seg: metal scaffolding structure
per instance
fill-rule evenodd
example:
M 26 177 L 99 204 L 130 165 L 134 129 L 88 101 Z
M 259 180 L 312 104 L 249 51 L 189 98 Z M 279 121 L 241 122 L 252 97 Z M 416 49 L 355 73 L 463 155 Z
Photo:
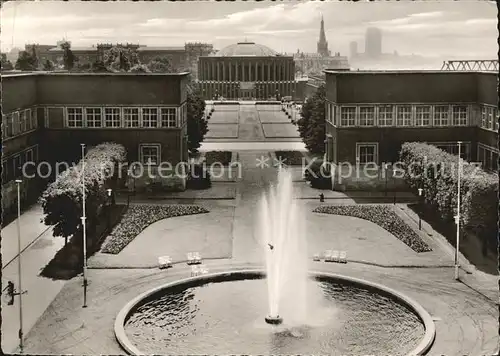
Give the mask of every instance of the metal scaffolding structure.
M 444 61 L 441 70 L 452 71 L 499 71 L 499 60 L 452 60 L 448 61 Z

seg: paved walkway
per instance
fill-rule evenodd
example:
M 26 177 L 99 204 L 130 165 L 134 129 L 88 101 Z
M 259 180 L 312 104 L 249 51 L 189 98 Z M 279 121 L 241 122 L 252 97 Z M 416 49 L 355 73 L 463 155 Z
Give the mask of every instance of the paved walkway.
M 39 276 L 41 271 L 64 244 L 64 238 L 56 238 L 52 236 L 52 230 L 40 222 L 42 212 L 40 206 L 34 206 L 21 216 L 21 233 L 23 250 L 21 254 L 22 278 L 22 289 L 28 292 L 22 296 L 23 314 L 23 329 L 25 336 L 64 286 L 65 281 L 55 281 Z M 17 233 L 16 220 L 2 230 L 2 287 L 6 287 L 7 281 L 13 281 L 18 291 L 18 275 Z M 14 352 L 18 345 L 19 315 L 19 297 L 15 297 L 15 303 L 12 307 L 6 304 L 7 299 L 2 297 L 2 351 L 7 352 Z

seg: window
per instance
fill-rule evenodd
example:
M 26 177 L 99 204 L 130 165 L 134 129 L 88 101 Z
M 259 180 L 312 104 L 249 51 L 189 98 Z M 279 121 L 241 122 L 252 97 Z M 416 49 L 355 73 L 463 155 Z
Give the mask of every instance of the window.
M 96 128 L 102 127 L 102 115 L 101 108 L 86 108 L 86 119 L 87 127 Z
M 22 167 L 23 163 L 21 155 L 16 155 L 13 160 L 13 167 L 14 177 L 20 177 L 22 173 Z
M 13 118 L 11 114 L 7 115 L 6 116 L 6 136 L 9 137 L 13 135 Z
M 412 110 L 411 106 L 398 106 L 397 109 L 397 125 L 400 126 L 411 126 L 412 124 Z
M 174 108 L 162 108 L 161 111 L 161 127 L 176 127 L 176 109 Z
M 26 109 L 25 112 L 25 122 L 26 130 L 29 131 L 33 129 L 31 115 L 31 109 Z
M 341 107 L 341 126 L 355 126 L 356 108 L 357 107 Z
M 14 112 L 12 115 L 12 134 L 13 136 L 17 135 L 20 131 L 19 130 L 19 112 Z
M 374 107 L 360 107 L 360 126 L 374 126 L 375 122 L 374 117 Z
M 394 106 L 390 105 L 379 106 L 379 110 L 378 125 L 381 126 L 389 126 L 393 125 L 393 107 Z
M 493 116 L 494 124 L 494 130 L 498 132 L 499 126 L 498 109 L 496 107 L 494 110 L 494 118 Z
M 453 125 L 458 126 L 466 126 L 467 124 L 467 106 L 453 106 L 452 110 L 453 116 Z
M 447 106 L 435 106 L 434 111 L 434 125 L 437 126 L 445 126 L 449 125 L 449 107 Z
M 105 126 L 108 127 L 112 127 L 116 128 L 121 126 L 120 108 L 105 108 Z
M 26 110 L 23 110 L 19 112 L 19 132 L 21 133 L 27 131 L 27 123 Z
M 34 162 L 34 158 L 33 149 L 28 149 L 25 153 L 25 162 Z
M 159 127 L 158 126 L 158 112 L 157 108 L 143 108 L 142 111 L 142 127 L 151 128 Z
M 7 134 L 6 125 L 7 127 L 7 117 L 6 115 L 2 115 L 2 123 L 1 127 L 2 131 L 2 139 L 6 139 L 4 138 L 8 137 Z
M 429 126 L 431 122 L 430 120 L 431 118 L 431 107 L 429 106 L 416 106 L 416 112 L 415 125 L 418 126 Z
M 142 163 L 142 164 L 146 164 L 157 165 L 160 163 L 160 145 L 158 144 L 142 144 L 144 145 L 140 145 L 140 159 Z
M 68 127 L 83 127 L 83 109 L 81 108 L 67 108 L 67 123 Z
M 487 108 L 484 106 L 482 106 L 481 111 L 481 127 L 486 128 L 487 128 Z
M 483 169 L 489 171 L 498 172 L 498 150 L 492 147 L 489 147 L 478 143 L 478 151 L 477 149 L 478 160 L 481 164 Z
M 458 143 L 456 142 L 440 142 L 438 143 L 433 143 L 436 147 L 450 154 L 458 156 Z M 460 147 L 460 154 L 461 158 L 467 161 L 469 161 L 471 157 L 470 156 L 470 143 L 464 142 L 466 143 L 463 142 Z
M 139 108 L 124 108 L 124 113 L 125 127 L 139 127 Z
M 489 129 L 493 129 L 493 122 L 494 108 L 490 107 L 488 107 L 487 110 L 487 128 Z
M 360 164 L 373 163 L 377 163 L 378 159 L 377 154 L 377 144 L 367 144 L 361 143 L 363 144 L 357 144 L 357 157 L 359 161 Z
M 35 107 L 32 111 L 31 109 L 31 125 L 32 129 L 34 129 L 38 127 L 37 110 Z

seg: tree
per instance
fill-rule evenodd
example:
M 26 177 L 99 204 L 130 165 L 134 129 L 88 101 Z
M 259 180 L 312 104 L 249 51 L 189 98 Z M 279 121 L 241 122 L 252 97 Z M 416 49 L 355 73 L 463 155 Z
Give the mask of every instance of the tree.
M 43 65 L 43 70 L 46 71 L 53 71 L 55 68 L 55 66 L 53 62 L 47 59 L 46 60 Z
M 37 70 L 38 64 L 37 58 L 33 56 L 33 54 L 25 51 L 21 51 L 15 65 L 15 69 L 25 71 L 32 71 Z
M 164 57 L 157 57 L 155 58 L 149 62 L 148 67 L 151 72 L 156 73 L 170 73 L 175 72 L 175 71 L 169 59 Z
M 113 72 L 127 72 L 133 67 L 140 63 L 136 52 L 128 48 L 123 47 L 119 46 L 115 46 L 104 52 L 104 60 L 103 60 L 105 67 L 109 70 Z
M 297 122 L 300 135 L 307 149 L 314 154 L 324 154 L 325 150 L 325 146 L 324 142 L 325 138 L 325 114 L 326 92 L 325 87 L 323 83 L 317 90 L 313 96 L 306 101 L 302 107 L 301 113 L 301 117 Z
M 14 69 L 14 67 L 11 62 L 7 59 L 7 57 L 5 53 L 2 53 L 1 56 L 1 70 L 10 70 Z
M 63 59 L 64 69 L 69 70 L 73 69 L 76 59 L 71 49 L 71 45 L 67 40 L 60 45 L 63 50 Z
M 44 214 L 44 224 L 53 226 L 53 236 L 61 236 L 65 238 L 81 233 L 81 219 L 83 206 L 82 201 L 82 185 L 83 181 L 82 168 L 82 162 L 68 169 L 60 174 L 53 183 L 51 183 L 43 193 L 40 199 Z M 126 154 L 124 147 L 115 143 L 103 143 L 89 150 L 85 157 L 85 167 L 86 215 L 90 226 L 96 227 L 97 213 L 106 200 L 106 183 L 116 171 L 116 165 L 125 160 Z M 81 239 L 77 239 L 78 245 Z
M 204 116 L 205 108 L 205 103 L 198 90 L 192 89 L 188 90 L 187 101 L 187 124 L 188 146 L 188 150 L 192 153 L 196 153 L 208 130 L 208 122 Z

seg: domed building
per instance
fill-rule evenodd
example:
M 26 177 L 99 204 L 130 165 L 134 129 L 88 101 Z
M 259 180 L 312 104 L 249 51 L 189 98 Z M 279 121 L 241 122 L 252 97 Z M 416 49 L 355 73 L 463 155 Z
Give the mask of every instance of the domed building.
M 198 80 L 204 98 L 208 100 L 221 97 L 232 100 L 264 100 L 292 96 L 295 90 L 295 69 L 293 56 L 283 56 L 266 46 L 246 41 L 227 46 L 212 56 L 200 56 L 198 64 Z

